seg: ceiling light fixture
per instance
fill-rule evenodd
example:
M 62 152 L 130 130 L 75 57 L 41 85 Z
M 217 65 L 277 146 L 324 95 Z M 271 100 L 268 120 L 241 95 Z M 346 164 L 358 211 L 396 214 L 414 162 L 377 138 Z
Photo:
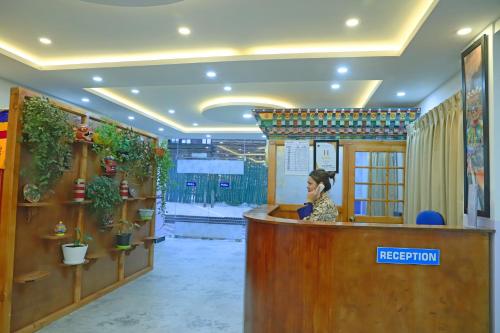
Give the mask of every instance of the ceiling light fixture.
M 93 79 L 93 81 L 98 82 L 102 82 L 103 80 L 103 78 L 99 76 L 94 76 Z
M 336 90 L 340 88 L 340 84 L 336 83 L 331 85 L 331 89 L 332 89 Z
M 39 42 L 45 45 L 49 45 L 53 43 L 52 42 L 49 38 L 44 37 L 40 37 L 42 38 L 39 38 Z
M 224 90 L 228 92 L 232 90 L 232 87 L 230 86 L 224 86 Z
M 349 19 L 345 22 L 346 26 L 351 27 L 357 27 L 355 26 L 359 25 L 359 19 L 355 18 L 351 18 Z
M 196 126 L 200 125 L 197 123 L 193 123 L 192 125 L 196 127 Z
M 134 120 L 136 118 L 133 116 L 128 116 L 129 121 L 130 120 Z
M 337 70 L 338 73 L 340 74 L 344 74 L 348 72 L 348 68 L 343 66 L 342 67 L 338 67 Z
M 191 34 L 191 30 L 187 27 L 179 27 L 178 29 L 178 33 L 182 35 L 185 35 L 186 36 Z
M 170 114 L 174 114 L 176 111 L 173 109 L 169 109 L 168 112 Z
M 164 128 L 161 127 L 157 129 L 160 131 L 164 131 Z
M 243 118 L 248 119 L 252 118 L 252 114 L 246 113 L 244 115 L 243 113 Z
M 468 35 L 470 32 L 471 34 L 472 29 L 469 27 L 466 27 L 462 28 L 457 31 L 457 35 L 461 36 Z
M 87 103 L 91 100 L 88 98 L 82 98 L 81 101 Z
M 138 94 L 141 92 L 137 89 L 133 89 L 130 91 L 134 94 Z
M 215 78 L 217 76 L 216 72 L 212 71 L 208 71 L 207 73 L 206 71 L 206 76 L 209 78 Z
M 403 97 L 407 94 L 403 91 L 399 91 L 401 92 L 397 92 L 397 96 L 399 97 Z

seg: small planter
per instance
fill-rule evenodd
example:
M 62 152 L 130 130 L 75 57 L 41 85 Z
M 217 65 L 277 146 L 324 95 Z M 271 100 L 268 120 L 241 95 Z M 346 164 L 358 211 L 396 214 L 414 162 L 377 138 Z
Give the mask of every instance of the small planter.
M 148 221 L 152 219 L 154 212 L 154 210 L 152 209 L 139 209 L 138 212 L 139 216 L 139 220 L 144 221 Z
M 121 250 L 127 250 L 131 248 L 131 238 L 132 234 L 130 233 L 124 233 L 122 234 L 117 234 L 116 237 L 116 248 L 120 249 Z
M 85 257 L 88 247 L 88 245 L 84 245 L 76 246 L 72 243 L 68 243 L 70 244 L 66 244 L 62 245 L 63 254 L 64 258 L 64 264 L 69 265 L 77 265 L 81 264 L 85 262 Z

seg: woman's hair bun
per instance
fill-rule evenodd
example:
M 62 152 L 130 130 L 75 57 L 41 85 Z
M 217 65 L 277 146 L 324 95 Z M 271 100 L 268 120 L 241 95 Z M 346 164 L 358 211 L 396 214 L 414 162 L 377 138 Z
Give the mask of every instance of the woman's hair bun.
M 333 178 L 331 179 L 335 180 L 336 173 L 332 171 L 328 171 L 330 172 L 327 172 L 329 178 Z

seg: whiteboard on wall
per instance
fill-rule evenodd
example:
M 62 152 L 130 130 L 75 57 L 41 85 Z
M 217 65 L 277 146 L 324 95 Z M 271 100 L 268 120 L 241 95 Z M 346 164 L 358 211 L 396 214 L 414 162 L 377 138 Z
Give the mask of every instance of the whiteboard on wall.
M 284 146 L 277 146 L 276 159 L 276 198 L 275 202 L 281 204 L 302 204 L 306 201 L 307 191 L 307 175 L 285 175 L 285 150 Z M 342 205 L 342 185 L 343 173 L 343 147 L 339 146 L 339 172 L 336 176 L 336 181 L 329 193 L 330 196 L 333 202 L 338 205 Z M 308 173 L 313 170 L 313 148 L 312 144 L 309 148 L 309 169 Z

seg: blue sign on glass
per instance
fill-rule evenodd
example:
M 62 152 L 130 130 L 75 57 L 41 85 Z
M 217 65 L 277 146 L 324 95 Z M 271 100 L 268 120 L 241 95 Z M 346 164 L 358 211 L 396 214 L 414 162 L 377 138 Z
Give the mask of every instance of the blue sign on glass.
M 382 264 L 396 264 L 419 265 L 440 265 L 440 249 L 407 248 L 379 247 L 377 247 L 377 255 L 376 262 Z
M 230 187 L 230 183 L 228 182 L 220 182 L 219 184 L 220 188 L 228 188 Z
M 186 186 L 189 187 L 196 187 L 196 182 L 191 181 L 187 181 L 189 182 L 186 182 Z

